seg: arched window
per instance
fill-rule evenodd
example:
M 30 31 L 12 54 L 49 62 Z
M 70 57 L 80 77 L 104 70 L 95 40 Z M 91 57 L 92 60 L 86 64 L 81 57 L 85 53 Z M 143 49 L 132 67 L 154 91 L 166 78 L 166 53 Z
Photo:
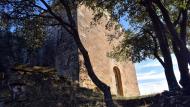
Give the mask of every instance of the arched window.
M 120 71 L 118 67 L 116 66 L 114 66 L 113 69 L 115 76 L 116 84 L 117 90 L 117 94 L 121 96 L 123 96 L 123 90 L 121 76 Z

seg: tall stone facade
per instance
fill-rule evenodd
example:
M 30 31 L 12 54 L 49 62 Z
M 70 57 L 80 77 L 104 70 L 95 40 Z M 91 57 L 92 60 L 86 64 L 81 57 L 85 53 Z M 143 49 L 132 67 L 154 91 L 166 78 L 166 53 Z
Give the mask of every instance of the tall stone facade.
M 84 6 L 80 6 L 75 10 L 73 10 L 73 15 L 77 24 L 79 34 L 82 42 L 89 54 L 92 65 L 95 73 L 100 80 L 104 82 L 111 87 L 112 94 L 122 96 L 138 96 L 139 92 L 136 75 L 135 69 L 133 63 L 129 61 L 125 62 L 117 62 L 107 56 L 107 53 L 111 51 L 113 45 L 116 45 L 118 40 L 113 41 L 110 43 L 107 35 L 117 35 L 117 31 L 113 29 L 109 30 L 106 29 L 107 20 L 105 16 L 100 20 L 99 24 L 95 25 L 91 24 L 93 17 L 93 11 L 89 9 Z M 85 87 L 92 89 L 98 89 L 92 82 L 88 75 L 84 65 L 83 64 L 83 60 L 82 55 L 78 51 L 77 46 L 74 42 L 72 36 L 66 31 L 62 28 L 51 27 L 46 30 L 51 33 L 48 33 L 47 37 L 50 38 L 46 42 L 45 48 L 42 48 L 42 55 L 43 59 L 41 59 L 44 63 L 42 64 L 48 65 L 47 62 L 52 62 L 52 65 L 56 68 L 60 75 L 62 75 L 73 80 L 79 80 L 80 86 Z M 66 21 L 68 20 L 64 11 L 61 11 L 60 15 L 61 14 Z M 60 12 L 60 7 L 56 6 L 58 7 L 53 7 L 55 11 Z M 79 78 L 78 75 L 78 69 L 80 69 Z M 79 68 L 78 63 L 81 63 Z M 120 39 L 122 38 L 117 38 Z M 78 56 L 79 53 L 79 58 Z
M 138 96 L 139 94 L 138 84 L 137 81 L 135 69 L 133 64 L 131 61 L 123 62 L 117 62 L 107 56 L 107 53 L 111 51 L 113 46 L 113 45 L 117 44 L 116 41 L 111 43 L 108 41 L 108 37 L 106 35 L 114 34 L 118 33 L 113 29 L 108 31 L 105 27 L 107 23 L 107 21 L 106 17 L 105 17 L 101 19 L 100 20 L 99 24 L 95 25 L 91 24 L 93 16 L 93 12 L 89 9 L 84 6 L 80 6 L 77 11 L 77 17 L 78 29 L 82 42 L 87 50 L 89 54 L 93 67 L 95 73 L 98 77 L 101 80 L 111 87 L 111 90 L 112 94 L 116 95 L 125 96 Z M 80 85 L 84 87 L 92 88 L 96 88 L 96 86 L 92 83 L 85 70 L 85 69 L 84 65 L 81 65 L 80 70 Z M 81 55 L 80 58 L 80 63 L 84 62 L 83 61 Z

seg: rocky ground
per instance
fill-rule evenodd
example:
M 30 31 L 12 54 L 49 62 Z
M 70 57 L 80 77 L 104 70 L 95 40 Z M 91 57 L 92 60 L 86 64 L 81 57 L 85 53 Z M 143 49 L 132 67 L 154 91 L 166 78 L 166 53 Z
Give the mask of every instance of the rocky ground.
M 0 72 L 0 107 L 105 107 L 105 104 L 103 100 L 103 95 L 94 91 L 95 90 L 90 90 L 85 88 L 79 87 L 79 84 L 66 79 L 65 77 L 61 77 L 57 75 L 55 69 L 46 67 L 40 67 L 36 66 L 32 67 L 24 65 L 20 65 L 12 69 L 11 75 L 7 76 Z M 116 107 L 190 107 L 190 96 L 183 95 L 182 91 L 174 92 L 170 92 L 166 91 L 162 93 L 154 95 L 137 97 L 131 98 L 126 98 L 113 96 L 114 102 L 116 105 Z
M 94 92 L 91 90 L 84 88 L 78 86 L 78 83 L 72 82 L 63 77 L 58 76 L 55 70 L 56 69 L 44 67 L 37 67 L 39 66 L 31 67 L 25 66 L 21 65 L 23 66 L 18 66 L 14 68 L 12 74 L 8 77 L 6 78 L 2 76 L 1 80 L 0 95 L 0 107 L 79 107 L 77 106 L 84 107 L 100 107 L 104 106 L 104 104 L 102 98 L 102 94 Z
M 122 107 L 190 107 L 190 96 L 183 95 L 182 91 L 172 92 L 167 91 L 163 92 L 159 94 L 144 96 L 134 98 L 130 98 L 126 99 L 127 98 L 119 99 L 115 100 L 119 106 L 120 105 Z
M 166 91 L 162 93 L 155 96 L 154 98 L 155 98 L 152 105 L 150 106 L 153 107 L 190 107 L 190 96 L 185 95 L 181 92 L 183 91 L 171 92 Z

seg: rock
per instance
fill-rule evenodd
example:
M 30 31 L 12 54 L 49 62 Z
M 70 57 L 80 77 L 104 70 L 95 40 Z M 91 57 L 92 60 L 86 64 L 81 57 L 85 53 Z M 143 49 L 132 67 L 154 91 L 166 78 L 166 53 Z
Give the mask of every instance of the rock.
M 154 101 L 152 106 L 150 107 L 190 107 L 190 96 L 184 96 L 182 93 L 183 93 L 181 89 L 181 92 L 180 91 L 176 92 L 171 92 L 169 91 L 161 93 L 159 97 Z
M 103 96 L 101 95 L 97 95 L 100 93 L 95 93 L 91 90 L 84 88 L 79 87 L 79 85 L 78 81 L 74 81 L 74 82 L 64 77 L 57 74 L 53 68 L 49 68 L 36 66 L 35 67 L 27 66 L 20 66 L 16 68 L 15 67 L 13 72 L 10 77 L 6 79 L 7 83 L 9 84 L 5 84 L 4 89 L 5 90 L 0 90 L 0 106 L 5 107 L 58 107 L 73 107 L 79 106 L 84 107 L 82 106 L 88 105 L 91 107 L 101 106 L 105 104 L 104 103 L 103 100 L 97 100 L 94 98 L 103 98 Z M 43 72 L 44 70 L 49 71 L 47 72 Z M 30 72 L 30 74 L 27 73 Z

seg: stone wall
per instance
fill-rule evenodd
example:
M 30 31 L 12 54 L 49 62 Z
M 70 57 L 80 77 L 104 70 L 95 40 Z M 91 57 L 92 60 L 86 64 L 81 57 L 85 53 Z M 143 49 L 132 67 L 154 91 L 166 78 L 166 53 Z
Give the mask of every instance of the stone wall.
M 139 91 L 137 81 L 135 69 L 133 63 L 129 61 L 125 62 L 117 62 L 107 56 L 107 53 L 111 51 L 112 50 L 112 46 L 116 44 L 118 40 L 121 40 L 121 37 L 111 43 L 108 40 L 108 36 L 106 35 L 111 35 L 111 34 L 115 35 L 119 32 L 113 29 L 108 31 L 105 27 L 108 21 L 107 21 L 106 17 L 103 17 L 99 22 L 99 24 L 95 25 L 91 24 L 93 16 L 93 12 L 89 9 L 84 6 L 80 6 L 77 11 L 78 26 L 78 30 L 80 35 L 81 40 L 88 52 L 96 75 L 104 82 L 110 86 L 112 94 L 118 95 L 117 90 L 117 80 L 116 80 L 113 68 L 118 67 L 121 74 L 122 87 L 123 89 L 124 96 L 137 96 L 139 95 Z M 90 84 L 89 80 L 87 80 L 86 83 L 81 83 L 84 84 Z M 89 85 L 93 87 L 90 88 L 94 88 L 93 84 Z
M 79 84 L 81 87 L 85 87 L 91 89 L 95 89 L 96 87 L 97 86 L 93 83 L 88 75 L 88 73 L 84 65 L 82 60 L 80 60 L 80 71 L 79 76 L 80 74 L 79 79 Z

